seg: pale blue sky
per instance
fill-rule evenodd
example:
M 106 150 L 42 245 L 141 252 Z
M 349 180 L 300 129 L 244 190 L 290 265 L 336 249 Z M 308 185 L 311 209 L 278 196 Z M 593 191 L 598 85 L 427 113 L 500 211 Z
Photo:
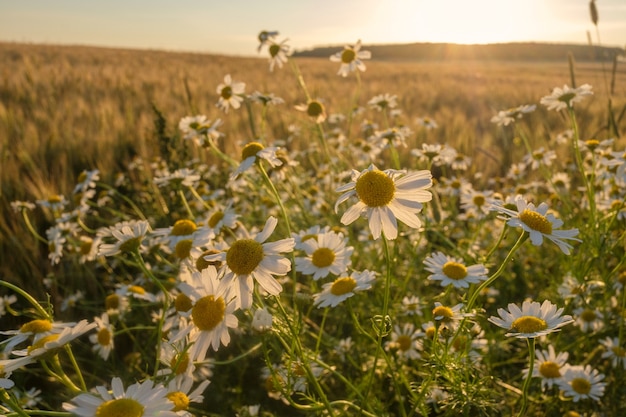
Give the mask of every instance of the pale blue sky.
M 241 55 L 256 55 L 256 36 L 260 30 L 279 30 L 279 40 L 289 38 L 289 45 L 298 49 L 324 45 L 353 44 L 359 38 L 365 44 L 420 42 L 486 43 L 492 42 L 531 41 L 587 43 L 587 31 L 591 32 L 593 41 L 597 42 L 595 28 L 589 19 L 589 0 L 317 0 L 313 1 L 285 0 L 246 1 L 242 0 L 185 0 L 175 1 L 153 0 L 0 0 L 0 41 L 71 44 L 194 51 Z M 626 43 L 626 0 L 596 0 L 600 16 L 599 27 L 602 44 L 623 47 Z

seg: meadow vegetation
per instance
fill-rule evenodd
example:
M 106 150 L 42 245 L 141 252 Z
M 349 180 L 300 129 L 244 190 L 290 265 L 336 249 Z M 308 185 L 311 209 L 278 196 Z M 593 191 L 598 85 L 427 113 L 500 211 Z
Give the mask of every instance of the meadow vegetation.
M 610 62 L 519 62 L 484 60 L 397 62 L 363 58 L 366 72 L 343 66 L 358 60 L 359 48 L 336 51 L 347 77 L 336 74 L 340 64 L 326 59 L 286 56 L 269 71 L 268 50 L 278 57 L 276 37 L 266 33 L 259 58 L 97 48 L 0 43 L 0 283 L 2 332 L 0 366 L 1 410 L 8 415 L 88 415 L 95 400 L 99 416 L 184 415 L 212 416 L 355 415 L 379 416 L 620 415 L 626 400 L 626 337 L 625 192 L 626 70 Z M 137 383 L 152 396 L 120 400 L 123 389 Z

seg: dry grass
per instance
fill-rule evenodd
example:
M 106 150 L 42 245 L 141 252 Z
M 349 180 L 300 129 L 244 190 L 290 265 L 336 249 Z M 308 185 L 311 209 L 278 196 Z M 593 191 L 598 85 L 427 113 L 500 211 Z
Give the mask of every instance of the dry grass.
M 228 72 L 237 80 L 246 82 L 246 92 L 258 91 L 275 94 L 287 101 L 284 109 L 270 114 L 270 137 L 284 138 L 289 124 L 302 119 L 303 115 L 290 109 L 306 100 L 289 67 L 270 74 L 265 59 L 227 57 L 185 53 L 11 44 L 0 44 L 0 59 L 3 63 L 0 90 L 0 227 L 3 238 L 0 244 L 0 273 L 10 280 L 19 281 L 35 270 L 42 278 L 48 272 L 46 249 L 21 243 L 17 239 L 24 231 L 21 221 L 8 209 L 11 201 L 40 199 L 52 194 L 68 194 L 82 169 L 99 169 L 108 180 L 135 154 L 148 158 L 158 153 L 153 124 L 154 119 L 153 104 L 166 117 L 170 134 L 176 134 L 176 124 L 181 117 L 199 112 L 213 119 L 221 117 L 225 122 L 221 129 L 227 136 L 227 147 L 251 139 L 245 110 L 223 115 L 215 106 L 217 85 Z M 378 93 L 397 94 L 405 123 L 417 130 L 414 118 L 427 115 L 437 121 L 440 128 L 427 135 L 430 142 L 446 142 L 474 158 L 477 166 L 489 173 L 506 170 L 502 163 L 507 148 L 499 136 L 500 130 L 488 120 L 499 110 L 522 104 L 536 103 L 554 87 L 571 83 L 567 62 L 565 58 L 562 63 L 513 63 L 488 61 L 396 63 L 371 61 L 362 76 L 361 105 Z M 337 65 L 325 59 L 298 58 L 297 62 L 312 96 L 323 99 L 330 113 L 347 113 L 351 107 L 359 85 L 353 76 L 345 79 L 336 75 Z M 607 103 L 604 73 L 600 64 L 585 63 L 576 67 L 576 82 L 593 84 L 596 96 L 576 111 L 585 122 L 582 137 L 606 138 Z M 555 118 L 536 117 L 537 121 L 554 120 L 554 125 L 536 123 L 532 128 L 534 143 L 550 140 L 559 130 Z M 626 71 L 618 68 L 613 107 L 619 111 L 626 106 Z

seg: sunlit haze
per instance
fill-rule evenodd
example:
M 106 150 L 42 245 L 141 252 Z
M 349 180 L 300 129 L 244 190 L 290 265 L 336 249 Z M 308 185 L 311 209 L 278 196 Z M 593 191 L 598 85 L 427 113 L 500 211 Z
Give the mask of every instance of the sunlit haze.
M 256 55 L 256 36 L 260 30 L 279 30 L 281 39 L 289 38 L 289 45 L 297 49 L 353 43 L 359 38 L 365 44 L 426 42 L 487 43 L 529 41 L 587 44 L 589 32 L 594 43 L 598 43 L 598 35 L 591 21 L 588 0 L 399 0 L 377 1 L 373 0 L 259 1 L 243 1 L 185 0 L 176 2 L 139 0 L 95 2 L 78 0 L 23 0 L 0 2 L 0 41 L 87 45 L 193 51 L 237 55 Z M 607 46 L 623 46 L 626 42 L 626 0 L 597 0 L 600 42 Z

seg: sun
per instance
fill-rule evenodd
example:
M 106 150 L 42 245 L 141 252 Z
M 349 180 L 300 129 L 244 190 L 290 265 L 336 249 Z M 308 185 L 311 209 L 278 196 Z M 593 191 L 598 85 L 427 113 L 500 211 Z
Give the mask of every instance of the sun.
M 533 15 L 542 4 L 537 0 L 527 0 L 523 2 L 514 2 L 498 0 L 457 0 L 423 1 L 392 0 L 383 8 L 377 9 L 377 18 L 385 21 L 384 30 L 376 30 L 378 36 L 385 36 L 389 42 L 421 42 L 471 44 L 497 43 L 529 40 L 536 37 L 538 29 L 529 22 L 534 22 Z

